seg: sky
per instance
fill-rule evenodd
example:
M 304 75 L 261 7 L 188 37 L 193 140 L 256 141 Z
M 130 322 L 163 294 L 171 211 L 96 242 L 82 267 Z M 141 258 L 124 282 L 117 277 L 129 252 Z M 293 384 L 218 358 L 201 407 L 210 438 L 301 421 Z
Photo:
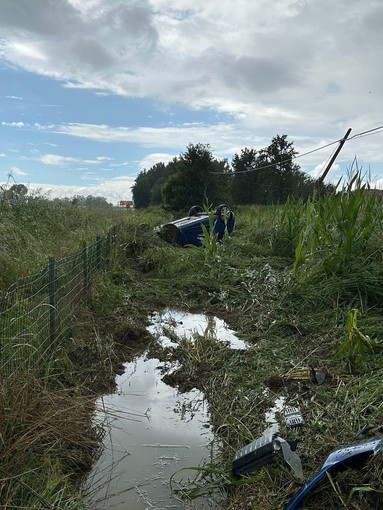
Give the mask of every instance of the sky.
M 356 166 L 371 177 L 376 188 L 383 186 L 383 1 L 377 0 L 140 0 L 0 0 L 0 186 L 21 183 L 52 198 L 79 195 L 103 196 L 113 204 L 132 198 L 131 188 L 138 173 L 161 161 L 165 163 L 185 152 L 189 144 L 208 143 L 215 157 L 229 161 L 244 148 L 261 149 L 268 146 L 274 136 L 286 134 L 301 156 L 295 162 L 313 178 L 322 173 L 337 144 L 312 151 L 343 138 L 349 127 L 353 130 L 326 178 L 334 183 Z

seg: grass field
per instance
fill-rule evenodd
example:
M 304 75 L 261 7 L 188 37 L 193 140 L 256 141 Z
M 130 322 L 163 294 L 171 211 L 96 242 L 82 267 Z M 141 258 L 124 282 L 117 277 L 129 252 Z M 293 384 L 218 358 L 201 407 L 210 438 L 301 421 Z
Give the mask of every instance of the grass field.
M 382 237 L 383 201 L 363 188 L 357 175 L 344 193 L 278 207 L 244 207 L 236 209 L 236 232 L 217 246 L 185 249 L 167 244 L 156 236 L 152 228 L 171 216 L 159 210 L 111 213 L 106 218 L 94 212 L 65 210 L 54 215 L 39 209 L 19 211 L 21 220 L 1 255 L 14 279 L 35 268 L 48 253 L 73 249 L 86 236 L 92 237 L 119 220 L 125 225 L 113 267 L 99 275 L 92 286 L 90 308 L 77 313 L 75 334 L 67 340 L 47 378 L 37 381 L 33 374 L 15 374 L 11 379 L 2 381 L 2 407 L 8 410 L 0 419 L 2 435 L 0 454 L 0 496 L 9 506 L 83 508 L 78 481 L 93 461 L 102 431 L 92 429 L 90 418 L 94 395 L 112 381 L 117 365 L 133 353 L 136 344 L 147 341 L 146 328 L 148 313 L 168 307 L 210 313 L 224 319 L 251 347 L 246 351 L 230 351 L 202 336 L 193 346 L 181 345 L 175 354 L 183 366 L 174 376 L 174 384 L 196 386 L 204 391 L 211 411 L 211 420 L 220 443 L 219 455 L 201 470 L 196 485 L 199 493 L 217 486 L 225 495 L 224 509 L 280 509 L 300 486 L 283 460 L 255 471 L 250 482 L 240 485 L 231 476 L 231 464 L 234 452 L 264 432 L 266 412 L 280 396 L 303 412 L 305 426 L 293 431 L 281 425 L 281 437 L 298 440 L 297 452 L 305 459 L 303 466 L 305 479 L 312 475 L 336 446 L 357 440 L 356 432 L 364 426 L 381 426 L 383 411 L 382 324 L 383 292 Z M 357 470 L 348 470 L 325 480 L 300 508 L 310 509 L 347 508 L 359 510 L 382 508 L 382 458 L 379 454 Z M 326 381 L 319 386 L 307 375 L 311 366 L 325 373 Z M 16 214 L 2 219 L 1 234 L 9 237 Z M 65 414 L 64 427 L 59 427 L 59 409 Z M 19 254 L 12 266 L 11 250 Z M 103 374 L 99 381 L 94 373 Z

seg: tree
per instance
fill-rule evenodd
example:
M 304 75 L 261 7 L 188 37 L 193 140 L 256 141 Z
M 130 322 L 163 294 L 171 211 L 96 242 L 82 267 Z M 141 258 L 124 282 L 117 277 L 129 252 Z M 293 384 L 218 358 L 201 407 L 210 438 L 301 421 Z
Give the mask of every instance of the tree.
M 255 170 L 257 154 L 257 150 L 246 148 L 241 150 L 241 155 L 235 154 L 232 161 L 233 176 L 232 183 L 232 196 L 235 204 L 249 204 L 256 203 L 256 195 L 259 185 L 258 179 L 259 175 Z
M 150 192 L 149 181 L 146 170 L 140 172 L 135 181 L 135 183 L 132 188 L 132 192 L 134 203 L 136 208 L 144 208 L 150 206 Z
M 215 204 L 226 200 L 228 196 L 229 186 L 230 170 L 225 160 L 219 161 L 213 157 L 211 150 L 209 145 L 199 143 L 195 145 L 189 144 L 185 153 L 180 156 L 175 165 L 175 172 L 168 177 L 162 189 L 163 202 L 166 207 L 171 209 L 180 211 L 189 209 L 192 205 L 201 205 L 206 201 Z
M 146 169 L 139 173 L 132 188 L 133 199 L 136 208 L 148 207 L 150 205 L 160 205 L 162 202 L 162 188 L 169 176 L 176 171 L 175 166 L 177 162 L 176 158 L 166 165 L 163 163 L 157 163 L 147 171 Z
M 89 195 L 85 198 L 84 204 L 85 206 L 90 207 L 112 207 L 112 204 L 108 202 L 106 198 L 101 196 L 97 196 Z
M 112 204 L 111 204 L 107 201 L 105 197 L 96 196 L 90 195 L 86 196 L 86 197 L 82 195 L 75 195 L 71 200 L 71 204 L 75 206 L 90 207 L 112 207 Z
M 268 147 L 261 150 L 258 155 L 257 166 L 264 171 L 266 171 L 264 182 L 266 203 L 284 203 L 289 195 L 293 195 L 297 181 L 302 177 L 299 166 L 292 161 L 298 153 L 294 148 L 292 142 L 287 142 L 287 135 L 277 136 L 272 139 L 271 143 Z
M 148 173 L 149 184 L 150 188 L 150 205 L 161 205 L 163 201 L 162 194 L 162 190 L 168 178 L 177 171 L 177 158 L 175 158 L 166 165 L 163 163 L 158 163 L 151 168 Z
M 2 187 L 3 193 L 2 191 L 2 196 L 3 200 L 6 200 L 10 202 L 19 202 L 25 200 L 28 193 L 28 188 L 23 184 L 14 184 L 8 189 L 6 189 L 6 186 Z
M 252 203 L 261 204 L 284 203 L 289 196 L 306 198 L 313 192 L 314 182 L 308 175 L 301 171 L 299 166 L 294 161 L 297 154 L 292 142 L 287 141 L 287 135 L 276 135 L 269 146 L 258 151 L 251 149 L 243 149 L 240 156 L 235 155 L 232 162 L 233 174 L 233 195 L 237 203 L 246 204 Z
M 10 197 L 15 198 L 20 198 L 25 196 L 28 192 L 28 188 L 23 184 L 14 184 L 9 188 L 8 193 Z

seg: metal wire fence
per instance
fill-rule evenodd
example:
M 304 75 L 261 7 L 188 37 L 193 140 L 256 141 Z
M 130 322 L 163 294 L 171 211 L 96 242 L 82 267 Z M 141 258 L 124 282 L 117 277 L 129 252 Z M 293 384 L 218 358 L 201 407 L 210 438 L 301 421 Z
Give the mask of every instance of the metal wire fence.
M 87 303 L 91 282 L 94 274 L 106 268 L 114 259 L 118 231 L 117 227 L 113 227 L 104 237 L 98 236 L 94 242 L 88 245 L 84 242 L 81 251 L 66 257 L 58 258 L 50 257 L 47 265 L 38 272 L 14 283 L 0 300 L 0 374 L 5 378 L 17 370 L 30 369 L 39 369 L 49 357 L 62 337 L 66 334 L 76 308 Z

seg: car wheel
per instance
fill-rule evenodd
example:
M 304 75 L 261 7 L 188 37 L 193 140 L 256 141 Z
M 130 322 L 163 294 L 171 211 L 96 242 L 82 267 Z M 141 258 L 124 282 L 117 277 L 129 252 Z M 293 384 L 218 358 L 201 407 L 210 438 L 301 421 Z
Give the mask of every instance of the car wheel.
M 192 206 L 189 211 L 188 215 L 191 216 L 197 216 L 198 214 L 203 212 L 203 208 L 202 207 L 197 205 L 198 206 Z
M 221 222 L 227 225 L 232 219 L 233 217 L 233 212 L 229 205 L 224 204 L 220 204 L 216 209 L 215 213 L 218 217 Z

